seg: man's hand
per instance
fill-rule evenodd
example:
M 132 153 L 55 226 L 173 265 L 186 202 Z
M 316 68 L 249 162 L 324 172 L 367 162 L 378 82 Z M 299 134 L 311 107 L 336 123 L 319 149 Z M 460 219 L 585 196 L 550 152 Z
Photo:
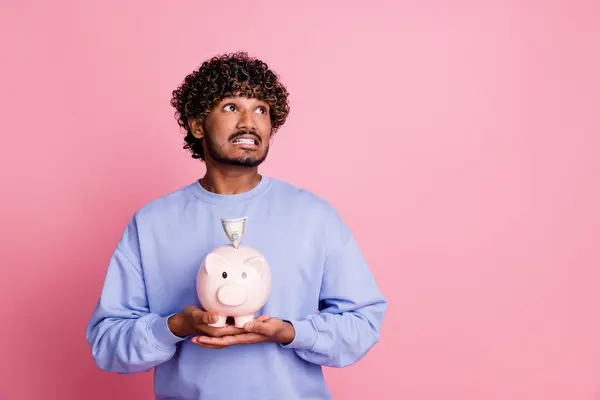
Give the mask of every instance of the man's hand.
M 239 334 L 235 333 L 224 335 L 220 335 L 219 337 L 199 336 L 193 338 L 191 342 L 202 347 L 217 349 L 239 344 L 250 344 L 268 341 L 283 344 L 287 344 L 293 341 L 295 334 L 293 325 L 278 318 L 272 318 L 266 315 L 263 315 L 248 323 L 244 326 L 243 333 Z
M 185 337 L 191 335 L 205 335 L 211 337 L 217 337 L 246 334 L 245 330 L 231 325 L 224 327 L 210 327 L 208 324 L 217 322 L 217 315 L 206 312 L 195 306 L 188 306 L 180 313 L 173 315 L 168 321 L 168 326 L 172 333 L 180 337 Z

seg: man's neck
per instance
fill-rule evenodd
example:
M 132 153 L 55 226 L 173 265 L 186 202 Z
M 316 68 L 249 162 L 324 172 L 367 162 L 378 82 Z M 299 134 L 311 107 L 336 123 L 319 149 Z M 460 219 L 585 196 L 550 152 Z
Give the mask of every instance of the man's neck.
M 262 177 L 258 172 L 257 168 L 234 167 L 223 169 L 212 168 L 207 165 L 207 169 L 205 175 L 199 181 L 203 188 L 211 192 L 218 194 L 238 194 L 246 192 L 252 189 L 261 181 Z

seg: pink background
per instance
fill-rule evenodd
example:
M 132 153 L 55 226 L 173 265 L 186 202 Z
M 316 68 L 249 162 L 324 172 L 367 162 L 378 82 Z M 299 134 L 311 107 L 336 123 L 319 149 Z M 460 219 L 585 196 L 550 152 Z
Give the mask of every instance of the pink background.
M 381 341 L 363 361 L 346 369 L 325 371 L 336 399 L 585 400 L 600 399 L 600 209 L 600 95 L 600 3 L 593 1 L 512 1 L 198 2 L 134 1 L 59 2 L 3 1 L 1 7 L 2 75 L 0 238 L 2 249 L 0 285 L 0 399 L 151 399 L 152 375 L 119 376 L 102 372 L 94 366 L 83 334 L 100 289 L 108 260 L 129 216 L 142 204 L 200 177 L 204 168 L 181 149 L 182 138 L 169 103 L 170 93 L 189 71 L 213 54 L 243 49 L 266 60 L 282 77 L 291 92 L 292 113 L 275 140 L 273 150 L 262 172 L 307 188 L 332 201 L 349 222 L 390 304 Z

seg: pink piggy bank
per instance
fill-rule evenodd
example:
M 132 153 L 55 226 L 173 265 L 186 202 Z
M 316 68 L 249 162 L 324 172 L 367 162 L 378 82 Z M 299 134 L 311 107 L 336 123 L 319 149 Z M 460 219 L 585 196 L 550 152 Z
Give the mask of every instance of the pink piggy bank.
M 271 277 L 270 268 L 264 256 L 254 248 L 243 246 L 237 248 L 230 246 L 222 246 L 216 248 L 206 256 L 198 273 L 196 286 L 199 300 L 202 306 L 206 311 L 215 313 L 219 316 L 217 322 L 208 326 L 215 327 L 222 327 L 226 326 L 227 317 L 233 317 L 237 328 L 241 328 L 248 322 L 253 320 L 256 312 L 266 303 L 271 289 Z

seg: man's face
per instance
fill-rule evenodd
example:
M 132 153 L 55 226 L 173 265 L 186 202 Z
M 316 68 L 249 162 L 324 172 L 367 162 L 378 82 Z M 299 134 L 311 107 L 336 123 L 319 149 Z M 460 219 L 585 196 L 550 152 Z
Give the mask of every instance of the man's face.
M 268 103 L 254 98 L 236 97 L 230 97 L 222 100 L 212 109 L 202 125 L 202 134 L 205 139 L 204 143 L 205 157 L 208 161 L 213 160 L 218 163 L 239 166 L 255 167 L 262 163 L 266 158 L 269 148 L 269 142 L 271 131 L 271 122 Z

